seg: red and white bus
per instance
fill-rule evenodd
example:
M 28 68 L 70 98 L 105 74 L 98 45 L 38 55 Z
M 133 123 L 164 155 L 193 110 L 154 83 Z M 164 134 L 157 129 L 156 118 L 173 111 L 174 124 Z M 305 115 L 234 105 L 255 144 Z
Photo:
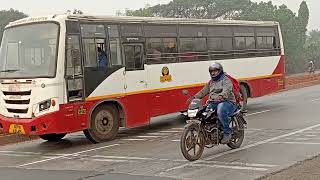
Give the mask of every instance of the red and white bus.
M 150 124 L 150 118 L 167 114 L 186 110 L 187 106 L 186 101 L 189 97 L 184 92 L 194 94 L 200 90 L 209 79 L 208 66 L 217 61 L 222 63 L 227 73 L 238 79 L 241 83 L 245 104 L 247 97 L 259 97 L 280 90 L 284 88 L 285 65 L 283 46 L 280 27 L 277 22 L 225 21 L 198 19 L 180 19 L 129 17 L 114 17 L 74 15 L 55 15 L 46 17 L 28 18 L 10 23 L 5 29 L 0 52 L 0 129 L 5 133 L 17 133 L 27 135 L 38 135 L 45 140 L 54 141 L 60 140 L 68 133 L 83 131 L 87 138 L 96 143 L 114 138 L 117 134 L 119 127 L 131 128 Z M 106 66 L 99 66 L 97 48 L 104 50 L 107 61 Z

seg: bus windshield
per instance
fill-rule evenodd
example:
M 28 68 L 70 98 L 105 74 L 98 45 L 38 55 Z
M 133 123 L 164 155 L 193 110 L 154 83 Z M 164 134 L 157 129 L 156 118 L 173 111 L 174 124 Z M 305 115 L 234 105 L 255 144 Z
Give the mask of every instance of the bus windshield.
M 54 77 L 56 72 L 56 68 L 59 26 L 54 23 L 43 23 L 39 24 L 34 24 L 14 27 L 6 29 L 4 33 L 0 51 L 0 78 L 26 78 L 49 77 Z

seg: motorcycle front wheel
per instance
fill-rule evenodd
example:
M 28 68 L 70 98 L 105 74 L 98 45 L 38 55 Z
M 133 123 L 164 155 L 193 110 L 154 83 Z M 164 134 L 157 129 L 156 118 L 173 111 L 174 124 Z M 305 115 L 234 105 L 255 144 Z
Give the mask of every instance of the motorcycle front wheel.
M 198 124 L 190 124 L 186 126 L 182 134 L 180 144 L 181 151 L 183 155 L 187 160 L 191 161 L 195 161 L 199 159 L 202 155 L 204 150 L 205 144 L 205 139 L 202 131 L 199 130 L 199 127 L 200 128 Z

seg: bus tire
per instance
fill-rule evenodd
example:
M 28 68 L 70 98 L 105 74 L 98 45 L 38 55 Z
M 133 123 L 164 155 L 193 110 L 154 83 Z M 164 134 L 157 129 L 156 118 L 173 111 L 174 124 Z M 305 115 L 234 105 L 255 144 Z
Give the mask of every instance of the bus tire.
M 61 140 L 61 139 L 65 137 L 66 133 L 61 133 L 63 134 L 51 134 L 39 135 L 40 138 L 47 141 L 52 142 L 57 142 Z
M 248 93 L 247 89 L 244 85 L 240 85 L 240 92 L 242 100 L 241 103 L 242 109 L 245 110 L 247 109 L 248 97 Z
M 120 116 L 116 107 L 112 105 L 101 105 L 96 108 L 93 112 L 89 123 L 89 129 L 84 130 L 84 133 L 87 138 L 93 143 L 98 143 L 111 140 L 115 138 L 118 133 L 119 129 Z

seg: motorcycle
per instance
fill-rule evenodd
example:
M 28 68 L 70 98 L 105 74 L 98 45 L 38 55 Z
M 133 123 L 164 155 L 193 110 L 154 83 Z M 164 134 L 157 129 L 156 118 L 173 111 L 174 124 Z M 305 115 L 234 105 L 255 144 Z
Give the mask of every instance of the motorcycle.
M 193 99 L 190 104 L 187 112 L 188 120 L 181 137 L 180 144 L 181 151 L 183 155 L 187 160 L 191 161 L 195 161 L 201 158 L 205 147 L 208 148 L 212 148 L 220 144 L 223 137 L 223 128 L 217 116 L 216 110 L 208 108 L 208 103 L 204 106 L 202 106 L 202 101 L 199 99 Z M 244 139 L 244 130 L 246 127 L 247 122 L 245 121 L 244 116 L 246 112 L 240 108 L 238 108 L 235 113 L 231 116 L 230 127 L 232 130 L 232 137 L 229 143 L 226 144 L 231 148 L 234 149 L 240 148 Z

